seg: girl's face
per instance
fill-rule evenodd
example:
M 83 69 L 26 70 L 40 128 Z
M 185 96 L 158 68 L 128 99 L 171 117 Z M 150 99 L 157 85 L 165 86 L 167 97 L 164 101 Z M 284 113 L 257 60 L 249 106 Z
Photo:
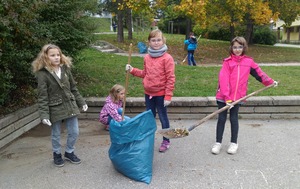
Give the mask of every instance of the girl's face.
M 125 89 L 123 90 L 121 90 L 118 94 L 118 99 L 120 100 L 124 100 L 125 93 Z
M 60 58 L 61 60 L 60 54 L 58 49 L 49 49 L 47 54 L 49 59 L 51 63 L 54 67 L 58 67 L 60 64 Z
M 239 44 L 238 42 L 234 42 L 232 47 L 232 51 L 234 55 L 238 56 L 242 55 L 243 49 L 244 48 L 243 45 Z
M 158 34 L 158 35 L 152 38 L 150 38 L 149 43 L 150 47 L 155 50 L 157 50 L 161 49 L 164 44 L 163 39 L 161 34 Z

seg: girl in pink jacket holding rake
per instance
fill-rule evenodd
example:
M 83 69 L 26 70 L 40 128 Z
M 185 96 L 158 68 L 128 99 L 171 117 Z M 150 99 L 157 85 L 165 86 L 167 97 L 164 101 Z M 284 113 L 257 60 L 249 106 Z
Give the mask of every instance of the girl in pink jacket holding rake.
M 222 67 L 219 74 L 219 78 L 218 89 L 216 95 L 217 104 L 219 109 L 220 109 L 227 105 L 231 106 L 230 111 L 231 135 L 231 142 L 227 151 L 228 154 L 234 154 L 237 152 L 238 146 L 237 140 L 238 136 L 239 125 L 238 120 L 238 116 L 239 108 L 241 104 L 237 104 L 233 106 L 229 103 L 231 103 L 245 96 L 246 96 L 248 84 L 249 75 L 251 75 L 264 85 L 267 86 L 275 83 L 274 87 L 277 86 L 277 82 L 272 79 L 265 73 L 261 69 L 258 64 L 254 62 L 252 58 L 245 55 L 245 53 L 248 47 L 246 40 L 242 37 L 236 37 L 231 41 L 230 50 L 229 48 L 230 57 L 224 59 Z M 227 118 L 227 110 L 219 113 L 216 131 L 216 142 L 213 146 L 211 152 L 214 154 L 219 154 L 221 149 L 222 145 L 221 146 L 225 125 Z

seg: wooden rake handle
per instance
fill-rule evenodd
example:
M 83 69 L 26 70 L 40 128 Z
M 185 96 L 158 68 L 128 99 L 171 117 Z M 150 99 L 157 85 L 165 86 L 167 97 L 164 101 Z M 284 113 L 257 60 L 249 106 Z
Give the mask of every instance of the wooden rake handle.
M 196 124 L 193 125 L 188 128 L 188 131 L 192 131 L 194 129 L 198 126 L 205 122 L 216 115 L 228 109 L 229 107 L 230 109 L 230 105 L 227 105 L 223 107 L 224 108 L 219 109 L 212 113 L 202 119 Z M 275 84 L 274 82 L 273 84 L 266 86 L 265 87 L 251 93 L 244 97 L 239 99 L 240 100 L 235 101 L 232 103 L 231 104 L 231 105 L 235 105 L 249 98 L 250 97 L 255 95 L 269 88 L 274 86 Z
M 126 73 L 125 88 L 125 93 L 123 101 L 123 107 L 122 116 L 122 120 L 124 120 L 125 111 L 126 103 L 126 97 L 128 90 L 129 76 L 129 72 L 131 71 L 127 70 Z M 132 43 L 130 43 L 129 49 L 128 60 L 128 64 L 132 63 L 131 62 L 132 47 Z

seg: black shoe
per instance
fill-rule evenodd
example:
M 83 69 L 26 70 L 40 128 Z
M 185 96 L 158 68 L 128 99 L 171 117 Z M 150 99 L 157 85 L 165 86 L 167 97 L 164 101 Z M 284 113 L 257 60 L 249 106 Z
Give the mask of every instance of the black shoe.
M 80 164 L 81 162 L 81 160 L 73 153 L 75 152 L 69 153 L 65 152 L 65 156 L 64 154 L 65 158 L 65 160 L 67 160 L 71 162 L 72 163 L 76 164 Z
M 55 166 L 60 167 L 64 166 L 64 160 L 62 159 L 62 155 L 60 154 L 56 154 L 54 151 L 53 153 L 53 157 Z

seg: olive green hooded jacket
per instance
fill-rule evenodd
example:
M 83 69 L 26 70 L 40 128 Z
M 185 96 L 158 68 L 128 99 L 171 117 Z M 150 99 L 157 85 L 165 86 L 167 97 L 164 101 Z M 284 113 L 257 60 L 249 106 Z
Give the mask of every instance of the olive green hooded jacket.
M 43 68 L 36 73 L 38 84 L 38 99 L 40 118 L 41 120 L 45 119 L 49 119 L 53 123 L 80 114 L 79 108 L 83 107 L 86 103 L 82 96 L 80 94 L 76 86 L 76 82 L 73 78 L 70 68 L 65 66 L 61 66 L 61 79 L 53 72 L 46 68 Z

